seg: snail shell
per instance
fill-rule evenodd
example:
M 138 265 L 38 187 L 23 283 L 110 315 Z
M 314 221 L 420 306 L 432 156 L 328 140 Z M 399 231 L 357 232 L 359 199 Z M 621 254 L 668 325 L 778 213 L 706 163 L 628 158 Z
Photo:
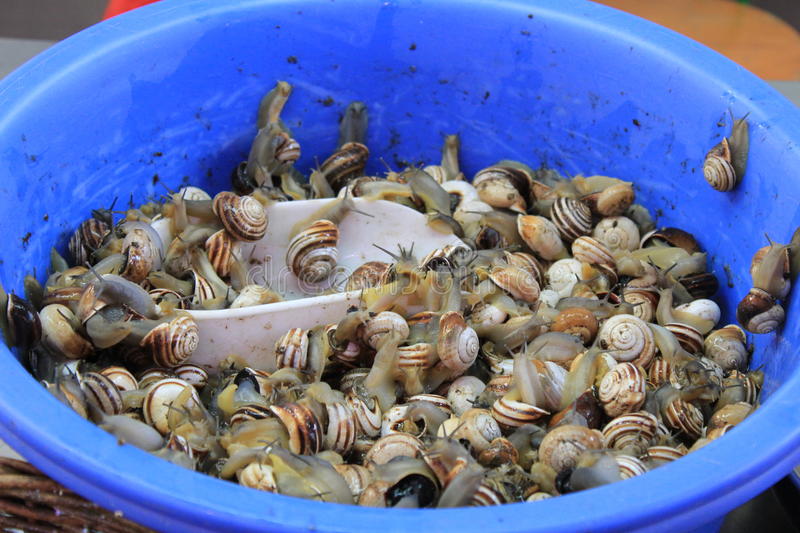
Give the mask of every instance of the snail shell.
M 120 392 L 137 390 L 139 386 L 138 382 L 132 373 L 125 368 L 120 366 L 109 366 L 100 371 L 99 373 L 109 379 L 116 387 Z
M 462 264 L 467 264 L 473 254 L 472 250 L 465 246 L 448 244 L 443 247 L 434 249 L 424 258 L 419 262 L 419 268 L 424 271 L 429 270 L 433 270 L 437 271 L 441 270 L 450 271 L 454 268 Z
M 178 189 L 176 196 L 184 200 L 189 201 L 205 201 L 212 200 L 211 196 L 201 188 L 194 186 L 188 186 Z
M 471 448 L 479 453 L 487 449 L 493 440 L 502 436 L 501 429 L 493 414 L 484 409 L 471 408 L 462 414 L 456 427 L 449 437 L 458 440 L 465 440 L 469 442 Z M 441 433 L 446 427 L 440 429 Z
M 749 351 L 746 344 L 746 337 L 744 332 L 739 326 L 733 325 L 728 325 L 718 330 L 712 331 L 704 341 L 704 354 L 718 364 L 725 371 L 737 369 L 742 369 L 746 367 L 749 355 Z
M 601 430 L 607 447 L 622 451 L 627 448 L 647 448 L 656 436 L 658 428 L 658 420 L 656 416 L 646 411 L 640 411 L 615 417 Z
M 664 327 L 671 332 L 686 351 L 692 354 L 697 354 L 702 353 L 704 339 L 702 334 L 694 327 L 686 324 L 676 323 L 667 323 Z
M 411 345 L 398 347 L 396 357 L 396 364 L 398 368 L 431 368 L 436 361 L 436 350 L 434 345 L 430 343 L 418 343 Z
M 582 199 L 590 208 L 595 215 L 608 217 L 611 216 L 621 215 L 628 211 L 635 199 L 635 194 L 631 183 L 622 182 L 607 187 L 601 191 L 584 196 Z
M 604 244 L 610 252 L 614 253 L 622 251 L 634 251 L 639 247 L 640 239 L 640 235 L 638 227 L 631 219 L 623 216 L 616 216 L 604 218 L 595 226 L 592 235 L 596 240 Z
M 416 437 L 407 433 L 393 433 L 382 437 L 376 441 L 367 453 L 364 460 L 364 465 L 368 467 L 372 466 L 385 464 L 397 457 L 406 457 L 417 458 L 424 452 L 424 444 Z
M 659 298 L 659 294 L 656 290 L 633 288 L 626 288 L 623 292 L 623 300 L 627 303 L 634 305 L 633 314 L 637 317 L 646 322 L 651 322 L 655 319 Z
M 454 414 L 460 417 L 463 413 L 472 408 L 475 401 L 480 395 L 486 387 L 486 384 L 478 378 L 473 376 L 462 376 L 453 381 L 447 393 L 447 399 L 452 408 Z
M 642 367 L 646 368 L 654 357 L 656 347 L 653 333 L 644 321 L 632 315 L 621 314 L 610 317 L 603 325 L 598 335 L 598 344 L 603 350 L 608 350 L 611 356 L 618 361 L 623 362 L 629 361 Z
M 208 383 L 209 375 L 205 369 L 194 364 L 184 363 L 174 368 L 173 372 L 175 376 L 189 383 L 197 389 L 202 389 Z
M 507 399 L 506 396 L 498 399 L 493 403 L 491 411 L 492 415 L 501 427 L 508 428 L 515 428 L 532 423 L 540 418 L 551 413 L 536 406 L 519 401 Z
M 123 400 L 120 391 L 117 387 L 109 378 L 102 374 L 93 372 L 89 372 L 82 375 L 80 379 L 81 384 L 81 388 L 87 400 L 105 414 L 110 415 L 116 415 L 122 413 L 124 410 Z
M 233 260 L 233 250 L 235 241 L 226 230 L 222 229 L 211 235 L 205 242 L 205 249 L 207 253 L 209 261 L 218 275 L 223 278 L 227 277 L 230 273 L 231 264 Z
M 565 241 L 571 242 L 580 237 L 591 233 L 592 227 L 592 218 L 591 211 L 588 206 L 579 200 L 562 197 L 555 200 L 551 210 L 551 219 L 554 224 Z
M 68 246 L 75 265 L 83 265 L 91 261 L 93 252 L 101 246 L 104 239 L 111 231 L 108 225 L 104 222 L 95 218 L 91 218 L 82 222 L 70 239 Z
M 276 492 L 278 488 L 277 482 L 275 478 L 272 466 L 259 462 L 253 462 L 248 465 L 237 473 L 237 479 L 240 485 L 251 488 L 268 492 Z
M 735 188 L 739 180 L 732 164 L 730 147 L 727 138 L 723 138 L 723 140 L 709 151 L 705 158 L 703 168 L 704 177 L 709 184 L 716 190 L 723 192 L 730 191 Z
M 470 315 L 470 322 L 476 326 L 490 326 L 503 323 L 508 317 L 508 313 L 504 310 L 496 306 L 486 303 L 480 302 L 474 306 Z
M 482 201 L 496 208 L 505 208 L 525 215 L 527 207 L 527 202 L 530 197 L 531 187 L 531 177 L 523 170 L 515 168 L 502 166 L 493 166 L 481 170 L 474 177 L 472 183 Z
M 691 302 L 677 306 L 674 310 L 684 312 L 695 316 L 702 320 L 712 321 L 715 326 L 719 321 L 721 316 L 721 311 L 718 304 L 712 300 L 706 299 L 696 299 Z
M 181 315 L 166 323 L 160 324 L 151 330 L 140 342 L 140 346 L 149 351 L 155 364 L 162 367 L 171 368 L 179 365 L 190 357 L 199 344 L 199 331 L 196 322 L 189 316 Z
M 275 159 L 283 163 L 295 163 L 301 154 L 301 148 L 299 142 L 290 136 L 285 132 L 279 132 L 276 136 Z
M 547 270 L 546 276 L 548 287 L 558 292 L 559 296 L 563 298 L 571 296 L 573 288 L 582 279 L 583 267 L 582 263 L 575 259 L 562 259 L 553 263 Z
M 327 403 L 325 406 L 328 417 L 328 424 L 325 436 L 325 448 L 343 454 L 347 453 L 354 445 L 358 432 L 358 423 L 354 413 L 346 404 L 338 403 Z
M 233 309 L 259 305 L 280 301 L 280 296 L 268 287 L 263 286 L 256 284 L 246 284 L 242 289 L 230 305 L 229 308 Z
M 615 459 L 619 467 L 620 477 L 624 480 L 646 473 L 648 470 L 644 463 L 638 458 L 628 455 L 616 455 Z
M 610 250 L 602 243 L 588 236 L 581 236 L 574 240 L 572 244 L 572 253 L 575 259 L 581 262 L 597 265 L 604 265 L 610 267 L 613 271 L 616 267 L 616 262 Z
M 643 406 L 646 396 L 646 380 L 644 370 L 634 364 L 626 362 L 618 364 L 606 373 L 601 381 L 598 392 L 598 397 L 607 415 L 611 417 L 615 417 L 625 413 L 636 411 Z
M 320 171 L 324 174 L 334 192 L 337 192 L 341 189 L 346 186 L 349 181 L 362 174 L 369 156 L 369 149 L 363 144 L 356 142 L 349 142 L 344 144 L 335 152 L 324 161 L 320 167 Z
M 254 403 L 248 403 L 238 407 L 231 416 L 229 424 L 232 427 L 238 424 L 255 420 L 260 420 L 272 417 L 272 414 L 268 407 Z
M 535 256 L 522 252 L 509 252 L 507 251 L 503 253 L 508 264 L 522 269 L 532 274 L 540 286 L 544 283 L 544 268 Z
M 669 362 L 660 357 L 657 357 L 653 359 L 648 370 L 648 380 L 651 385 L 656 388 L 665 383 L 673 382 L 675 379 L 672 368 Z
M 275 347 L 275 355 L 277 369 L 288 367 L 300 370 L 304 370 L 307 364 L 308 344 L 308 331 L 300 328 L 293 328 L 276 341 Z
M 755 285 L 771 293 L 777 299 L 785 299 L 791 288 L 791 266 L 788 247 L 779 247 L 774 244 L 760 248 L 754 255 L 751 262 L 750 273 Z M 776 247 L 776 251 L 783 256 L 782 273 L 779 265 L 777 270 L 769 273 L 759 273 L 760 267 L 765 257 L 774 246 Z
M 502 437 L 499 437 L 491 441 L 490 446 L 478 455 L 478 462 L 482 465 L 489 468 L 499 467 L 508 464 L 516 464 L 519 460 L 519 452 L 509 440 Z
M 510 372 L 502 375 L 497 375 L 491 378 L 486 385 L 487 390 L 498 396 L 503 396 L 509 391 L 512 383 L 512 376 Z
M 173 406 L 174 402 L 181 393 L 188 387 L 192 389 L 191 397 L 190 401 L 198 405 L 201 403 L 196 391 L 189 383 L 177 378 L 165 378 L 150 385 L 142 406 L 145 422 L 153 427 L 163 435 L 165 435 L 171 431 L 168 422 L 168 416 L 172 407 L 179 408 L 184 406 Z M 144 381 L 140 379 L 140 383 Z
M 598 321 L 592 312 L 585 308 L 579 307 L 564 308 L 556 317 L 551 326 L 551 331 L 561 332 L 580 337 L 585 345 L 590 343 L 595 337 L 598 331 Z
M 354 498 L 358 498 L 372 480 L 372 474 L 366 467 L 355 464 L 334 464 L 333 467 L 344 479 Z
M 42 329 L 42 343 L 49 349 L 70 359 L 82 359 L 93 353 L 94 349 L 91 343 L 74 330 L 78 325 L 78 320 L 69 308 L 60 304 L 51 304 L 44 307 L 39 313 Z
M 753 333 L 763 334 L 772 332 L 782 324 L 785 318 L 785 313 L 783 307 L 775 301 L 771 295 L 762 289 L 752 288 L 742 301 L 738 304 L 737 311 L 737 319 L 744 329 Z
M 302 404 L 294 403 L 287 403 L 282 406 L 272 405 L 268 408 L 284 425 L 289 435 L 289 450 L 294 453 L 299 454 L 313 455 L 321 451 L 323 440 L 321 424 L 314 411 Z
M 161 250 L 159 246 L 153 242 L 149 234 L 144 230 L 140 228 L 135 228 L 128 232 L 123 241 L 122 247 L 122 251 L 127 257 L 125 267 L 121 273 L 121 276 L 135 283 L 140 283 L 145 280 L 150 271 L 160 267 L 161 259 Z
M 486 506 L 501 505 L 508 502 L 507 500 L 500 490 L 484 481 L 477 488 L 468 505 L 481 507 Z
M 361 433 L 369 437 L 375 437 L 379 434 L 381 429 L 382 415 L 380 407 L 377 401 L 372 400 L 373 406 L 371 409 L 367 402 L 358 396 L 353 390 L 346 394 L 346 401 L 351 410 L 354 414 L 358 423 L 358 428 Z
M 740 423 L 754 411 L 754 407 L 750 403 L 744 402 L 737 402 L 725 406 L 715 412 L 711 417 L 708 424 L 708 429 L 711 430 L 731 425 L 736 425 Z
M 519 235 L 530 248 L 533 251 L 545 260 L 553 260 L 564 256 L 565 250 L 564 245 L 559 234 L 557 226 L 547 218 L 534 215 L 520 215 L 517 219 L 517 227 Z
M 449 415 L 452 415 L 452 408 L 448 399 L 448 398 L 438 394 L 423 393 L 410 396 L 405 401 L 410 404 L 414 402 L 426 402 L 436 407 Z
M 374 316 L 364 325 L 362 333 L 362 340 L 368 345 L 374 349 L 378 349 L 384 339 L 391 333 L 399 335 L 403 339 L 407 338 L 410 332 L 408 324 L 404 318 L 397 313 L 389 311 L 383 311 Z
M 349 291 L 365 289 L 380 286 L 390 281 L 389 277 L 391 266 L 387 263 L 379 261 L 371 261 L 361 265 L 355 269 L 348 279 L 345 290 Z
M 654 466 L 658 466 L 662 464 L 676 460 L 686 455 L 686 452 L 678 448 L 667 446 L 651 446 L 646 451 L 641 458 L 641 459 Z
M 439 322 L 439 335 L 437 341 L 437 351 L 441 362 L 457 376 L 462 374 L 474 363 L 480 349 L 479 339 L 475 330 L 468 326 L 460 312 L 450 310 L 442 315 Z
M 678 398 L 669 403 L 663 413 L 663 418 L 666 425 L 671 428 L 681 432 L 689 438 L 693 440 L 697 439 L 701 435 L 704 424 L 703 416 L 700 410 L 690 403 Z
M 489 274 L 490 279 L 499 287 L 510 294 L 513 298 L 521 300 L 528 303 L 536 303 L 538 299 L 540 290 L 539 285 L 535 277 L 528 271 L 518 267 L 508 265 L 506 266 L 499 266 L 492 269 Z
M 449 180 L 441 183 L 442 188 L 450 195 L 451 203 L 451 211 L 454 213 L 470 202 L 480 202 L 479 194 L 472 184 L 463 180 Z
M 286 263 L 295 275 L 302 281 L 312 283 L 320 282 L 328 277 L 336 266 L 338 255 L 337 247 L 339 235 L 338 227 L 332 222 L 325 219 L 314 221 L 310 226 L 293 237 L 287 250 Z
M 681 277 L 679 280 L 693 298 L 699 299 L 710 298 L 717 292 L 719 285 L 717 278 L 713 273 L 705 272 Z
M 159 315 L 164 315 L 176 309 L 186 309 L 186 303 L 183 295 L 173 290 L 162 288 L 155 288 L 147 292 L 151 297 L 157 308 Z
M 557 472 L 576 466 L 579 456 L 585 451 L 602 449 L 604 444 L 602 435 L 599 431 L 576 425 L 563 425 L 550 430 L 542 440 L 539 450 L 539 460 L 552 468 Z
M 265 236 L 268 223 L 265 211 L 261 203 L 252 196 L 239 196 L 231 192 L 224 191 L 217 194 L 213 199 L 212 209 L 232 238 L 240 241 L 253 242 L 260 240 Z
M 168 369 L 160 368 L 150 368 L 140 374 L 138 380 L 140 390 L 147 390 L 150 385 L 167 378 L 176 377 Z
M 702 251 L 698 242 L 692 234 L 679 228 L 671 227 L 666 227 L 661 229 L 651 231 L 643 236 L 641 242 L 641 248 L 645 248 L 651 246 L 663 246 L 665 245 L 680 248 L 691 254 L 698 253 Z

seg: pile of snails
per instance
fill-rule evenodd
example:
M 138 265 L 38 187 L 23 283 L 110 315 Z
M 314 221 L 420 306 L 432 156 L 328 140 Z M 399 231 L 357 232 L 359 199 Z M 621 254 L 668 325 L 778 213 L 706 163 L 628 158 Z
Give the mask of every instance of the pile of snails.
M 364 142 L 368 113 L 363 103 L 350 104 L 342 119 L 338 147 L 307 179 L 293 167 L 301 148 L 279 117 L 292 89 L 282 81 L 262 99 L 250 157 L 232 172 L 233 189 L 213 196 L 191 186 L 122 213 L 103 208 L 79 225 L 69 242 L 70 262 L 53 251 L 50 274 L 43 286 L 26 277 L 26 298 L 2 294 L 5 311 L 0 319 L 8 342 L 24 352 L 32 372 L 64 403 L 124 441 L 175 463 L 260 490 L 320 500 L 383 507 L 446 507 L 535 501 L 640 475 L 698 449 L 730 431 L 756 408 L 763 374 L 747 370 L 751 351 L 743 328 L 720 324 L 720 307 L 711 299 L 719 285 L 696 238 L 677 228 L 656 229 L 646 209 L 636 203 L 632 183 L 604 176 L 567 178 L 508 159 L 483 169 L 468 182 L 458 163 L 459 139 L 446 137 L 441 164 L 363 176 L 369 151 Z M 461 237 L 464 246 L 448 246 L 418 258 L 408 242 L 353 271 L 342 290 L 361 290 L 361 304 L 333 323 L 309 329 L 290 328 L 274 346 L 274 368 L 252 368 L 233 355 L 211 370 L 190 363 L 199 333 L 189 311 L 263 304 L 282 300 L 283 294 L 249 282 L 247 259 L 238 256 L 238 243 L 261 239 L 268 224 L 263 207 L 273 202 L 331 197 L 326 209 L 296 227 L 284 261 L 299 279 L 323 281 L 335 265 L 338 224 L 355 197 L 396 201 L 426 214 L 432 228 Z M 789 285 L 791 247 L 771 244 L 754 259 L 754 288 L 748 298 L 784 299 Z M 765 319 L 749 305 L 738 317 L 749 331 L 765 332 L 776 319 Z

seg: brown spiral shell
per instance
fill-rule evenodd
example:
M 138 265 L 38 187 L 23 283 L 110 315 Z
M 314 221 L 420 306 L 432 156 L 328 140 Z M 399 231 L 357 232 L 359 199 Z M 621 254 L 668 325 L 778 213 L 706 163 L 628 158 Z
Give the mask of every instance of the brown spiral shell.
M 580 455 L 587 450 L 598 450 L 604 447 L 603 436 L 599 431 L 576 425 L 562 425 L 550 430 L 542 440 L 539 450 L 539 460 L 553 468 L 557 473 L 565 469 L 575 467 Z
M 322 449 L 323 435 L 320 422 L 312 410 L 304 405 L 296 403 L 287 403 L 281 406 L 273 405 L 269 407 L 270 411 L 281 420 L 289 435 L 289 448 L 292 453 L 311 455 L 318 453 Z
M 326 403 L 325 406 L 328 417 L 328 423 L 325 435 L 325 448 L 341 454 L 346 454 L 354 445 L 358 432 L 358 423 L 355 415 L 351 409 L 345 404 L 341 403 Z
M 586 235 L 576 238 L 572 244 L 572 253 L 574 258 L 582 262 L 597 265 L 604 265 L 610 267 L 612 270 L 616 268 L 616 261 L 606 245 Z
M 669 403 L 663 413 L 663 418 L 666 425 L 671 428 L 682 433 L 692 440 L 697 439 L 701 434 L 704 424 L 703 416 L 699 409 L 693 405 L 681 399 L 676 399 Z
M 364 459 L 364 465 L 368 467 L 372 466 L 385 464 L 397 457 L 405 457 L 418 458 L 423 452 L 425 448 L 424 444 L 416 437 L 410 434 L 401 432 L 399 433 L 392 433 L 382 437 L 376 441 L 367 453 Z
M 442 363 L 449 369 L 453 371 L 454 377 L 462 374 L 474 363 L 480 349 L 479 339 L 475 330 L 468 326 L 460 312 L 450 311 L 443 314 L 439 323 L 439 335 L 437 341 L 437 352 Z
M 504 397 L 496 400 L 493 404 L 491 410 L 492 417 L 497 421 L 500 426 L 507 429 L 511 428 L 515 428 L 532 423 L 540 418 L 549 414 L 549 412 L 536 406 L 519 401 L 511 400 Z
M 676 460 L 686 455 L 686 452 L 678 448 L 667 446 L 650 446 L 642 456 L 641 459 L 649 463 L 657 465 Z
M 126 261 L 125 266 L 120 275 L 125 278 L 135 283 L 140 283 L 144 281 L 157 262 L 160 263 L 160 258 L 161 250 L 157 248 L 146 231 L 140 228 L 135 228 L 126 235 L 122 247 L 122 251 L 126 256 Z
M 418 343 L 411 345 L 397 347 L 396 364 L 398 368 L 410 369 L 411 368 L 428 368 L 432 367 L 436 360 L 436 350 L 434 345 L 430 343 Z
M 625 362 L 629 361 L 646 368 L 654 356 L 656 348 L 654 336 L 647 324 L 633 315 L 621 314 L 613 316 L 606 320 L 598 334 L 598 343 L 601 348 L 608 351 L 617 361 Z
M 175 318 L 169 322 L 160 324 L 151 330 L 140 342 L 140 346 L 147 349 L 150 353 L 155 364 L 161 367 L 170 368 L 180 365 L 190 357 L 199 344 L 199 331 L 196 322 L 189 316 L 183 315 Z
M 70 239 L 68 246 L 75 265 L 83 265 L 88 262 L 92 262 L 92 254 L 101 246 L 104 239 L 111 231 L 108 225 L 104 222 L 95 218 L 91 218 L 82 222 Z
M 284 163 L 294 163 L 301 156 L 301 148 L 299 142 L 290 136 L 285 132 L 279 132 L 276 137 L 277 144 L 275 150 L 275 159 Z
M 554 203 L 551 209 L 551 219 L 557 228 L 564 241 L 571 242 L 584 235 L 588 235 L 592 229 L 592 216 L 589 207 L 579 200 L 570 198 L 560 197 Z
M 584 344 L 590 343 L 595 337 L 598 331 L 598 321 L 592 312 L 586 308 L 578 307 L 564 308 L 556 317 L 551 326 L 550 331 L 561 332 L 580 337 Z
M 205 249 L 207 253 L 209 261 L 218 275 L 223 278 L 227 277 L 230 273 L 231 263 L 233 259 L 234 240 L 226 230 L 222 229 L 211 235 L 205 242 Z
M 492 269 L 489 274 L 490 279 L 499 287 L 510 294 L 513 298 L 521 300 L 528 303 L 537 303 L 540 292 L 539 284 L 535 277 L 527 270 L 514 266 L 506 265 L 504 266 L 498 266 Z
M 661 357 L 655 357 L 653 360 L 648 370 L 648 380 L 651 385 L 656 388 L 663 384 L 672 382 L 674 379 L 672 367 L 669 362 Z
M 783 307 L 775 301 L 771 295 L 762 289 L 752 288 L 737 306 L 737 319 L 744 329 L 752 333 L 763 334 L 769 333 L 775 330 L 784 322 L 785 314 Z
M 692 354 L 699 354 L 703 352 L 704 337 L 697 329 L 690 325 L 678 323 L 667 323 L 664 327 L 671 332 L 686 351 Z
M 368 345 L 374 349 L 378 349 L 383 339 L 391 334 L 395 334 L 404 339 L 409 335 L 410 330 L 407 322 L 400 314 L 389 311 L 383 311 L 371 318 L 364 326 L 362 332 L 362 340 Z
M 637 317 L 646 322 L 651 322 L 655 319 L 659 298 L 659 294 L 656 290 L 641 288 L 626 288 L 623 292 L 623 301 L 634 305 L 633 314 Z
M 646 449 L 655 437 L 658 429 L 658 420 L 656 416 L 646 411 L 640 411 L 626 414 L 617 417 L 612 420 L 603 428 L 602 432 L 607 447 L 619 450 L 623 450 L 629 447 Z
M 337 247 L 339 236 L 338 226 L 325 218 L 314 222 L 310 226 L 293 237 L 289 244 L 286 255 L 286 263 L 295 275 L 302 281 L 312 283 L 320 282 L 328 277 L 336 266 L 338 255 Z
M 342 188 L 352 179 L 362 174 L 369 156 L 369 149 L 363 144 L 356 142 L 348 142 L 343 145 L 335 152 L 324 161 L 320 167 L 320 171 L 324 174 L 332 189 L 336 194 Z
M 125 368 L 120 366 L 109 366 L 98 372 L 107 378 L 121 391 L 130 391 L 137 390 L 139 386 L 138 382 L 131 372 Z
M 522 269 L 532 274 L 540 286 L 544 284 L 544 274 L 545 270 L 537 258 L 531 254 L 523 252 L 511 252 L 505 251 L 504 256 L 508 264 Z
M 262 239 L 266 233 L 268 222 L 265 211 L 261 203 L 251 196 L 239 196 L 232 192 L 224 191 L 219 193 L 214 197 L 212 207 L 214 212 L 220 220 L 230 236 L 239 241 L 254 242 Z
M 678 280 L 694 299 L 698 299 L 711 298 L 717 291 L 719 287 L 719 282 L 716 276 L 712 273 L 708 272 L 686 275 Z
M 563 256 L 565 250 L 558 227 L 549 219 L 536 215 L 520 215 L 517 219 L 517 229 L 520 236 L 532 251 L 533 251 L 545 260 L 552 260 Z
M 88 401 L 104 413 L 108 415 L 116 415 L 122 413 L 124 410 L 123 400 L 119 389 L 108 377 L 102 374 L 93 372 L 89 372 L 82 375 L 80 379 L 81 387 Z
M 357 267 L 349 277 L 345 289 L 346 291 L 358 290 L 381 286 L 387 282 L 388 272 L 392 266 L 387 263 L 378 261 L 369 261 Z
M 616 455 L 615 459 L 618 465 L 620 473 L 620 477 L 624 480 L 646 473 L 648 469 L 640 459 L 629 455 Z
M 270 407 L 254 403 L 248 403 L 238 407 L 231 417 L 229 424 L 230 426 L 234 426 L 240 423 L 268 418 L 273 415 L 269 408 Z
M 631 183 L 619 183 L 607 187 L 601 191 L 589 194 L 581 198 L 590 208 L 595 215 L 602 217 L 616 216 L 624 214 L 631 206 L 635 198 L 635 194 Z
M 532 180 L 528 173 L 520 169 L 503 166 L 491 166 L 481 170 L 474 176 L 472 184 L 476 189 L 481 200 L 492 207 L 508 209 L 525 215 L 527 204 L 530 197 Z
M 626 362 L 618 364 L 606 373 L 601 381 L 598 392 L 598 396 L 604 410 L 608 416 L 615 417 L 625 413 L 636 411 L 643 405 L 646 397 L 646 382 L 644 370 L 634 364 Z
M 275 350 L 276 364 L 277 368 L 283 368 L 288 367 L 300 370 L 304 370 L 307 364 L 308 344 L 308 331 L 301 328 L 292 328 L 280 338 L 276 341 Z
M 731 153 L 728 141 L 725 137 L 721 142 L 711 149 L 706 156 L 703 167 L 703 173 L 706 180 L 714 189 L 723 192 L 731 191 L 738 184 L 738 178 L 735 170 L 731 162 Z
M 361 433 L 369 437 L 374 437 L 378 435 L 381 429 L 382 415 L 380 407 L 377 401 L 372 400 L 373 408 L 370 408 L 366 401 L 358 396 L 353 390 L 346 394 L 346 402 L 354 414 L 358 423 L 358 428 Z

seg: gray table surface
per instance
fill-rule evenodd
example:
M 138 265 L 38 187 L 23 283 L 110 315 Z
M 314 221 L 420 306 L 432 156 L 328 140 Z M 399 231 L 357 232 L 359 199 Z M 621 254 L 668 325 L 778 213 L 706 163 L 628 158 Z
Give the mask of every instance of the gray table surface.
M 772 488 L 731 512 L 727 517 L 722 529 L 722 533 L 744 532 L 758 530 L 764 533 L 790 530 L 794 529 L 793 525 L 777 496 Z M 21 39 L 0 38 L 0 80 L 27 60 L 46 49 L 54 43 L 50 41 Z M 769 83 L 791 100 L 796 105 L 800 106 L 800 82 L 789 82 L 778 81 Z M 0 440 L 0 455 L 19 457 L 12 450 Z M 794 506 L 798 500 L 792 489 L 789 497 L 794 497 Z

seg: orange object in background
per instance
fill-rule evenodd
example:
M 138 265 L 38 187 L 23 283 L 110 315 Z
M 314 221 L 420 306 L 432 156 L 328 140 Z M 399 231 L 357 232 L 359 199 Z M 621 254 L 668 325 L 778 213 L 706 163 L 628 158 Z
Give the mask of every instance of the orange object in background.
M 110 0 L 110 1 L 105 10 L 103 18 L 107 19 L 130 10 L 155 2 L 156 0 Z

